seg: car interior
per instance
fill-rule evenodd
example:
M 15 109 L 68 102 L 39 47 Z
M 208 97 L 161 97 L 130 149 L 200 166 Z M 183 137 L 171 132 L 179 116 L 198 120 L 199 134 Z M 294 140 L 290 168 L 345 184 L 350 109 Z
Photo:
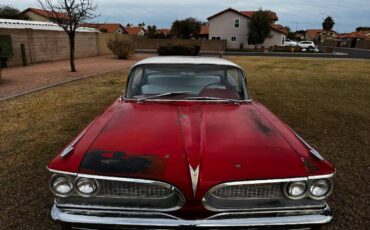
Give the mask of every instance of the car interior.
M 140 76 L 131 76 L 136 79 L 131 79 L 131 92 L 132 98 L 139 98 L 171 92 L 189 92 L 182 95 L 170 95 L 171 99 L 183 99 L 193 97 L 213 97 L 238 100 L 244 97 L 242 87 L 237 84 L 236 80 L 225 71 L 192 71 L 179 71 L 175 72 L 169 71 L 141 71 Z

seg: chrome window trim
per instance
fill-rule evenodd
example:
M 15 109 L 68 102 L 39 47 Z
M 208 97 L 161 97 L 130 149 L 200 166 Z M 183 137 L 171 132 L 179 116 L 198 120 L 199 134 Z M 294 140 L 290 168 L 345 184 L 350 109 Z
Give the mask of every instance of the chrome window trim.
M 239 100 L 239 102 L 249 102 L 253 101 L 249 94 L 248 88 L 247 73 L 243 68 L 233 63 L 231 63 L 235 65 L 220 64 L 218 63 L 211 64 L 197 63 L 189 63 L 187 64 L 194 65 L 210 65 L 223 66 L 228 67 L 226 66 L 233 67 L 239 69 L 242 73 L 242 77 L 244 81 L 243 88 L 245 92 L 245 98 L 249 98 L 247 99 Z M 176 65 L 177 64 L 182 64 L 180 63 L 167 63 L 163 62 L 165 63 L 138 63 L 133 66 L 132 66 L 127 75 L 127 79 L 126 84 L 124 89 L 122 90 L 123 94 L 120 98 L 126 100 L 124 101 L 129 101 L 134 100 L 132 101 L 137 101 L 137 99 L 132 99 L 126 98 L 128 90 L 127 90 L 129 86 L 129 82 L 131 79 L 131 75 L 136 68 L 145 65 L 155 64 L 156 65 L 167 64 L 171 65 L 172 64 Z M 209 100 L 201 101 L 202 100 L 197 100 L 196 101 L 204 103 L 205 102 L 210 102 Z M 163 100 L 157 99 L 161 101 L 167 101 Z M 168 101 L 173 101 L 175 100 L 166 100 Z M 182 100 L 183 101 L 190 101 L 188 100 Z M 180 101 L 180 100 L 176 100 L 176 101 Z M 196 100 L 191 101 L 194 102 Z M 214 101 L 212 102 L 216 102 L 218 101 Z
M 220 103 L 235 104 L 239 104 L 237 103 L 233 103 L 227 100 L 220 99 L 220 100 L 183 100 L 178 100 L 160 99 L 147 99 L 146 102 L 188 102 L 209 103 Z M 134 99 L 126 98 L 125 96 L 121 98 L 124 99 L 122 100 L 133 102 L 139 102 L 139 99 Z M 240 100 L 237 102 L 242 103 L 248 103 L 252 102 L 252 99 L 243 99 L 245 100 Z

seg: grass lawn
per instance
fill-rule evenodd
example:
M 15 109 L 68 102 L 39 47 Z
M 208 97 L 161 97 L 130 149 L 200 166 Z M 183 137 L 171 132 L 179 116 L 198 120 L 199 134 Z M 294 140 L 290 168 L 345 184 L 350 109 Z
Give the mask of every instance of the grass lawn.
M 360 60 L 339 60 L 239 57 L 229 57 L 247 70 L 250 94 L 255 99 L 263 103 L 319 150 L 328 159 L 336 165 L 335 190 L 329 202 L 333 209 L 335 219 L 328 229 L 366 229 L 369 223 L 368 213 L 370 213 L 369 199 L 370 137 L 370 61 Z M 0 106 L 0 228 L 9 229 L 50 229 L 57 228 L 50 220 L 50 210 L 53 199 L 47 187 L 48 174 L 44 166 L 74 136 L 119 96 L 124 84 L 127 71 L 121 71 L 75 82 L 2 102 Z

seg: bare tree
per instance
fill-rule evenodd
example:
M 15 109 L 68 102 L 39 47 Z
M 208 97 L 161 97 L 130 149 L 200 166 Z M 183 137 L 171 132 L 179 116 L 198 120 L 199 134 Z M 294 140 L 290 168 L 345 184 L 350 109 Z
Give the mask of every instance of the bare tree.
M 75 57 L 75 42 L 76 32 L 77 28 L 81 26 L 81 24 L 93 19 L 98 16 L 94 13 L 97 7 L 92 0 L 38 0 L 38 4 L 40 5 L 42 9 L 48 12 L 49 16 L 53 21 L 63 28 L 63 29 L 67 34 L 69 39 L 70 55 L 70 66 L 72 72 L 76 72 L 75 63 L 74 61 Z

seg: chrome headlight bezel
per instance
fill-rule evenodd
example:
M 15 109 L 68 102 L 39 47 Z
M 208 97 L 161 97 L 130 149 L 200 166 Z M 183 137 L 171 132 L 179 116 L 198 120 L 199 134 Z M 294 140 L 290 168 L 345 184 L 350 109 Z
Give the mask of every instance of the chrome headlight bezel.
M 95 196 L 99 193 L 100 189 L 100 185 L 98 181 L 96 179 L 83 177 L 78 177 L 80 178 L 76 178 L 75 183 L 75 190 L 77 194 L 83 197 L 91 197 Z M 82 192 L 79 188 L 80 184 L 82 184 L 83 183 L 88 183 L 93 186 L 94 191 L 90 193 L 86 193 Z
M 283 191 L 285 196 L 290 199 L 294 200 L 298 200 L 303 198 L 306 197 L 307 191 L 309 186 L 308 185 L 306 181 L 294 181 L 284 184 L 284 186 Z M 303 192 L 299 195 L 298 196 L 294 196 L 291 192 L 292 187 L 296 185 L 297 186 L 304 186 Z
M 59 174 L 56 174 L 52 175 L 49 181 L 49 188 L 54 195 L 58 197 L 67 197 L 71 196 L 74 192 L 74 185 L 73 180 L 70 176 L 66 175 Z M 63 183 L 63 182 L 69 185 L 70 189 L 70 191 L 66 193 L 61 193 L 59 192 L 55 189 L 57 185 Z
M 311 181 L 311 182 L 308 189 L 308 197 L 315 200 L 321 200 L 325 199 L 329 197 L 333 191 L 333 183 L 331 179 L 326 179 L 322 178 L 324 179 L 319 179 Z M 317 184 L 318 183 L 326 183 L 328 187 L 327 191 L 322 195 L 318 196 L 314 195 L 312 191 L 315 184 Z

